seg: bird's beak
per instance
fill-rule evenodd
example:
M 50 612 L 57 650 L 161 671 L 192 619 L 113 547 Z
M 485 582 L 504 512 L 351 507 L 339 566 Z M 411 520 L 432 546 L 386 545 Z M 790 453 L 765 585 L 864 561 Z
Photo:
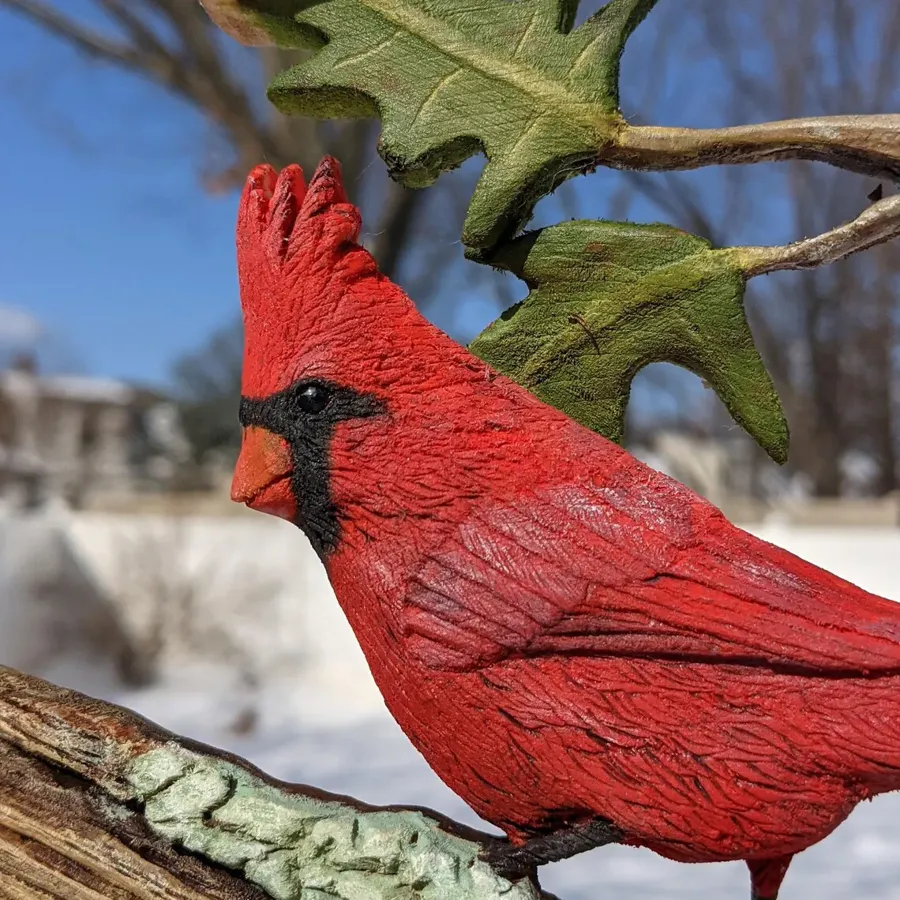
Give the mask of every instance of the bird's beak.
M 297 514 L 297 504 L 291 482 L 293 467 L 290 448 L 285 440 L 263 428 L 252 426 L 243 429 L 242 444 L 233 477 L 230 497 L 236 502 L 243 503 L 253 509 L 293 521 Z

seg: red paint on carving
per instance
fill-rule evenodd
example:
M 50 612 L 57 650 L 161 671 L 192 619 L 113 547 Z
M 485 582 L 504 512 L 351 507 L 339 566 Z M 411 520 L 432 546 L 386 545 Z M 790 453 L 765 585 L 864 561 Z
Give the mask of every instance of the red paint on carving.
M 423 319 L 403 293 L 378 273 L 370 256 L 357 245 L 359 214 L 346 203 L 336 162 L 325 159 L 306 190 L 299 169 L 253 171 L 242 201 L 237 237 L 246 327 L 245 394 L 262 398 L 301 378 L 324 377 L 383 399 L 388 414 L 340 423 L 329 448 L 330 494 L 341 515 L 341 543 L 326 563 L 329 576 L 392 714 L 443 780 L 515 842 L 593 813 L 615 822 L 632 842 L 684 862 L 747 859 L 759 896 L 774 897 L 791 855 L 824 838 L 864 798 L 900 787 L 900 605 L 878 598 L 733 526 L 709 503 L 495 373 Z

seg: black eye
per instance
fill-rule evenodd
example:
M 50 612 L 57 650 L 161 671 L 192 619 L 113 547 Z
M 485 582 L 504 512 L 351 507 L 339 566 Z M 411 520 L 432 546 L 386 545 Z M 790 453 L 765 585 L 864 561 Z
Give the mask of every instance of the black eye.
M 331 393 L 327 388 L 319 384 L 311 383 L 301 387 L 298 393 L 298 400 L 300 408 L 305 412 L 311 414 L 316 414 L 322 411 L 328 404 L 331 398 Z

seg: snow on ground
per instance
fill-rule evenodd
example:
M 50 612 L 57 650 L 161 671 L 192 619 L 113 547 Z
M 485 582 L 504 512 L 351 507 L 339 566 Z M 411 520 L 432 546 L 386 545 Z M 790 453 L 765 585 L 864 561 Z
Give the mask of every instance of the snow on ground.
M 216 577 L 236 590 L 209 592 L 207 613 L 243 634 L 243 651 L 256 654 L 257 683 L 248 683 L 210 660 L 183 660 L 169 667 L 161 683 L 141 691 L 110 690 L 106 695 L 175 731 L 237 753 L 277 777 L 356 796 L 371 803 L 425 805 L 472 824 L 480 824 L 468 808 L 437 779 L 386 712 L 319 565 L 299 533 L 273 520 L 242 518 L 193 523 L 177 537 L 189 549 L 190 570 L 202 574 L 211 571 L 198 561 L 203 556 L 214 559 Z M 796 859 L 785 882 L 784 897 L 823 900 L 900 900 L 900 797 L 898 793 L 861 806 L 832 836 Z M 746 871 L 742 863 L 688 866 L 663 860 L 648 851 L 611 846 L 544 869 L 543 885 L 566 900 L 694 900 L 698 897 L 743 898 L 749 895 Z M 900 530 L 796 530 L 772 524 L 756 533 L 875 592 L 900 600 Z M 121 591 L 116 559 L 129 524 L 114 517 L 76 516 L 67 523 L 74 550 L 102 585 Z M 271 582 L 261 599 L 246 600 L 240 572 Z M 240 726 L 248 710 L 255 713 L 255 730 L 246 735 Z

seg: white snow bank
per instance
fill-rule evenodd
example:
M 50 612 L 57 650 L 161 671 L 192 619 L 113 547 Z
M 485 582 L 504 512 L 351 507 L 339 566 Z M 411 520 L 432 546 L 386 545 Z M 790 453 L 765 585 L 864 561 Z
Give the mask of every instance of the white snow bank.
M 69 685 L 85 692 L 104 693 L 113 689 L 117 681 L 115 670 L 116 655 L 122 651 L 121 636 L 113 610 L 71 552 L 61 522 L 52 515 L 0 516 L 0 663 Z
M 874 593 L 895 600 L 900 600 L 900 529 L 872 528 L 798 528 L 778 523 L 773 523 L 746 529 L 752 533 Z
M 254 515 L 220 518 L 135 517 L 80 513 L 70 519 L 69 532 L 74 551 L 121 609 L 133 629 L 140 633 L 161 593 L 176 595 L 182 590 L 192 593 L 198 621 L 212 624 L 234 644 L 225 665 L 232 671 L 243 666 L 253 683 L 266 686 L 259 694 L 259 710 L 271 725 L 300 718 L 335 724 L 386 713 L 362 654 L 337 603 L 320 562 L 298 529 L 277 519 Z M 184 635 L 174 634 L 175 654 L 168 667 L 183 689 L 203 678 L 200 668 L 221 661 L 221 641 L 184 641 Z M 185 629 L 175 613 L 167 624 L 175 633 Z
M 158 602 L 159 581 L 168 582 L 168 592 L 189 588 L 199 613 L 233 638 L 236 652 L 246 659 L 254 680 L 267 685 L 261 711 L 272 721 L 294 721 L 297 716 L 339 725 L 386 714 L 361 652 L 333 594 L 323 568 L 302 534 L 286 522 L 258 515 L 215 518 L 136 517 L 86 513 L 72 516 L 67 529 L 75 552 L 137 631 L 145 627 L 149 610 Z M 756 534 L 885 597 L 900 597 L 900 531 L 881 529 L 795 529 L 775 524 L 754 529 Z M 182 647 L 177 659 L 178 679 L 202 677 L 188 674 L 200 663 L 206 665 L 220 661 L 220 644 L 205 650 L 200 640 Z M 177 631 L 182 625 L 173 613 L 169 625 Z M 243 663 L 234 657 L 228 661 L 232 672 Z

